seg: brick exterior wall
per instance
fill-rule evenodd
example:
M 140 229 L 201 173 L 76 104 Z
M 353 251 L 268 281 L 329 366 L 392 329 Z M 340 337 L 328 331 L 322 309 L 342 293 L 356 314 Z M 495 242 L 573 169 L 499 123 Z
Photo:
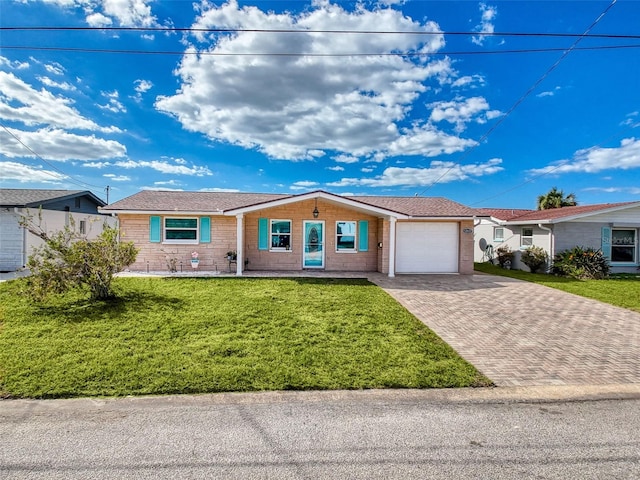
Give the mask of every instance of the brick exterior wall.
M 313 219 L 314 199 L 257 211 L 244 215 L 244 259 L 248 261 L 244 269 L 259 271 L 290 271 L 302 270 L 303 230 L 303 220 L 324 221 L 325 263 L 324 271 L 352 271 L 388 273 L 389 259 L 389 243 L 390 221 L 362 213 L 319 199 L 317 205 L 320 213 L 317 219 Z M 121 237 L 122 241 L 133 241 L 139 249 L 137 261 L 129 268 L 133 271 L 168 271 L 168 258 L 176 258 L 179 270 L 181 261 L 183 271 L 190 271 L 191 252 L 197 251 L 200 259 L 198 270 L 207 271 L 228 271 L 229 265 L 225 255 L 228 250 L 236 250 L 237 220 L 235 216 L 210 215 L 211 227 L 211 242 L 196 244 L 167 244 L 150 242 L 150 216 L 145 214 L 119 214 Z M 258 218 L 292 220 L 291 250 L 287 252 L 274 252 L 258 249 Z M 355 221 L 368 220 L 368 251 L 352 253 L 336 252 L 336 221 Z M 459 274 L 473 274 L 473 219 L 459 222 Z M 465 233 L 464 229 L 471 229 L 471 233 Z M 382 242 L 382 249 L 378 248 L 378 242 Z M 236 266 L 232 264 L 231 269 L 235 272 Z
M 304 201 L 258 211 L 245 215 L 244 219 L 245 231 L 245 258 L 249 260 L 246 269 L 251 270 L 303 270 L 303 220 L 324 221 L 325 259 L 325 271 L 352 271 L 373 272 L 378 270 L 378 218 L 373 216 L 357 212 L 329 202 L 318 200 L 317 207 L 320 213 L 317 219 L 314 219 L 312 213 L 315 207 L 315 200 Z M 291 220 L 291 250 L 284 252 L 274 252 L 258 249 L 258 222 L 259 218 Z M 368 252 L 336 252 L 336 221 L 359 221 L 368 220 Z
M 459 222 L 459 274 L 473 274 L 474 270 L 474 264 L 473 266 L 474 256 L 474 223 L 472 219 Z
M 191 270 L 191 252 L 197 251 L 200 259 L 198 270 L 211 271 L 227 271 L 228 265 L 225 255 L 227 251 L 236 249 L 236 217 L 210 216 L 211 226 L 211 243 L 187 244 L 167 244 L 150 242 L 150 215 L 142 215 L 120 214 L 120 232 L 122 241 L 133 241 L 139 250 L 136 262 L 129 267 L 131 271 L 168 271 L 167 262 L 169 258 L 176 258 L 179 270 L 181 261 L 184 272 Z

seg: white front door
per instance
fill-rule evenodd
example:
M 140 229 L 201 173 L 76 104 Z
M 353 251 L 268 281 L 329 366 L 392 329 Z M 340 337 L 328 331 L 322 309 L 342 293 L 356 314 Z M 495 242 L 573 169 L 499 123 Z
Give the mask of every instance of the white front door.
M 303 268 L 324 268 L 324 221 L 303 221 Z

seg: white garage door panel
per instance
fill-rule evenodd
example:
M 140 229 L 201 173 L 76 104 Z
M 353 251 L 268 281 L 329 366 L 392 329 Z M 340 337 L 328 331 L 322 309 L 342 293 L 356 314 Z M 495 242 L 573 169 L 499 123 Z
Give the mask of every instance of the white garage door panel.
M 396 231 L 396 273 L 458 273 L 458 224 L 453 222 L 410 222 L 408 223 L 398 223 Z

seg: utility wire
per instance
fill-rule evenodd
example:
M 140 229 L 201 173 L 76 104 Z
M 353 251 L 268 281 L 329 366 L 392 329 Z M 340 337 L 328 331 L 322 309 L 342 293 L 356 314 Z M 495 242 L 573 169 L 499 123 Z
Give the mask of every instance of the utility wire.
M 381 56 L 412 57 L 423 57 L 449 55 L 478 55 L 501 54 L 540 53 L 546 52 L 567 51 L 564 47 L 529 49 L 492 50 L 474 51 L 442 51 L 426 53 L 422 52 L 397 52 L 375 53 L 289 53 L 283 52 L 257 53 L 238 53 L 207 51 L 173 51 L 105 49 L 70 47 L 47 47 L 16 45 L 3 45 L 2 48 L 8 50 L 58 51 L 82 53 L 134 54 L 139 55 L 186 55 L 232 57 L 252 56 L 261 57 L 358 57 Z M 606 50 L 640 48 L 640 44 L 629 44 L 627 45 L 620 45 L 577 47 L 572 50 Z
M 256 29 L 222 28 L 172 27 L 99 27 L 79 26 L 75 27 L 61 26 L 0 26 L 0 31 L 115 31 L 188 32 L 229 33 L 288 33 L 295 34 L 299 33 L 346 34 L 381 35 L 415 35 L 428 36 L 437 35 L 460 36 L 474 36 L 481 35 L 485 37 L 530 37 L 579 38 L 640 39 L 640 34 L 617 34 L 559 33 L 525 32 L 499 32 L 455 31 L 450 32 L 438 31 L 421 31 L 383 30 L 379 31 L 373 30 L 324 30 L 302 29 Z
M 562 162 L 557 165 L 546 169 L 542 172 L 529 178 L 529 179 L 515 186 L 491 196 L 485 198 L 469 205 L 470 206 L 474 206 L 501 196 L 515 190 L 536 180 L 550 174 L 566 165 L 566 162 Z M 601 147 L 612 139 L 618 137 L 623 131 L 640 126 L 640 122 L 636 123 L 630 124 L 618 130 L 602 141 L 586 150 L 585 153 L 592 151 Z
M 479 140 L 476 145 L 472 147 L 459 158 L 459 163 L 463 160 L 489 137 L 538 86 L 544 81 L 573 50 L 575 50 L 578 44 L 601 20 L 615 4 L 618 0 L 613 0 L 607 7 L 585 31 L 583 35 L 577 38 L 573 44 L 552 64 L 542 76 L 537 79 L 534 83 L 511 107 L 503 116 L 499 118 Z M 439 182 L 450 173 L 454 166 L 452 166 L 439 177 L 415 196 L 420 196 Z
M 2 123 L 0 123 L 0 127 L 1 127 L 13 138 L 33 155 L 47 165 L 60 174 L 66 177 L 65 180 L 69 181 L 69 182 L 79 186 L 87 186 L 95 188 L 103 189 L 104 187 L 91 184 L 76 179 L 63 171 L 45 159 L 25 143 L 6 126 Z M 51 172 L 44 170 L 41 172 L 56 178 Z

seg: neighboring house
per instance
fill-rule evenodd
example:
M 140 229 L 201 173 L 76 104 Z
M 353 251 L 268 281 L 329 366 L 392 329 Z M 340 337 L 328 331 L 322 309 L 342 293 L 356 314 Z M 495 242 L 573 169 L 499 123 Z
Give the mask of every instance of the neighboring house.
M 131 270 L 163 271 L 167 269 L 167 260 L 174 258 L 179 266 L 189 269 L 192 252 L 197 252 L 200 262 L 198 268 L 207 271 L 226 270 L 228 266 L 225 256 L 227 251 L 237 251 L 237 263 L 232 266 L 240 276 L 244 269 L 268 271 L 289 271 L 310 270 L 380 272 L 393 276 L 397 273 L 473 273 L 473 228 L 474 210 L 444 198 L 404 197 L 349 197 L 318 191 L 297 195 L 169 191 L 143 191 L 102 208 L 100 212 L 118 215 L 122 239 L 134 242 L 140 250 L 136 263 L 131 266 Z
M 36 224 L 40 224 L 41 228 L 49 233 L 62 230 L 65 226 L 75 223 L 75 230 L 89 238 L 93 238 L 101 233 L 105 222 L 115 226 L 117 219 L 98 213 L 98 207 L 106 206 L 106 203 L 88 191 L 25 189 L 0 189 L 0 272 L 14 271 L 24 267 L 33 248 L 42 244 L 42 240 L 19 225 L 20 217 L 32 215 Z
M 477 209 L 477 215 L 481 220 L 476 221 L 475 232 L 474 259 L 479 263 L 487 260 L 487 247 L 494 252 L 499 246 L 508 245 L 516 254 L 513 268 L 528 270 L 520 261 L 520 253 L 530 246 L 538 246 L 544 248 L 552 259 L 556 253 L 578 246 L 600 249 L 610 262 L 612 273 L 637 272 L 640 262 L 639 242 L 640 228 L 640 202 L 626 202 L 620 203 L 576 206 L 542 210 L 488 209 Z

